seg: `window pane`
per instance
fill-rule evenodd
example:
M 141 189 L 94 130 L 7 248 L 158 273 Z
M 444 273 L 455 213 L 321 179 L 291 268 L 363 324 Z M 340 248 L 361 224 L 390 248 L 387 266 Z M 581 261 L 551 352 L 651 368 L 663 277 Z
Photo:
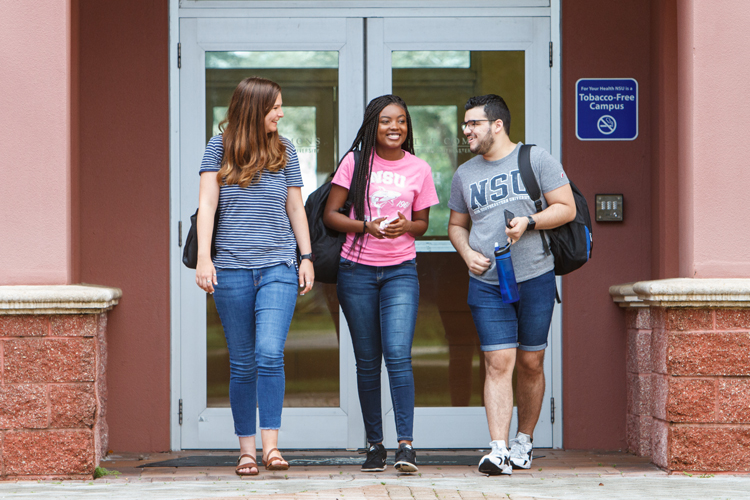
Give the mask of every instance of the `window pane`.
M 471 65 L 469 51 L 394 51 L 392 55 L 392 68 L 469 68 Z
M 279 133 L 293 143 L 298 154 L 304 185 L 302 190 L 304 198 L 326 179 L 337 163 L 338 107 L 335 99 L 338 82 L 338 53 L 334 51 L 324 52 L 300 51 L 296 52 L 207 52 L 206 60 L 206 140 L 219 133 L 219 124 L 225 117 L 232 92 L 241 80 L 250 76 L 259 76 L 278 82 L 282 89 L 284 117 L 279 121 Z M 285 348 L 286 389 L 284 407 L 339 407 L 338 303 L 334 285 L 316 284 L 312 292 L 299 297 Z M 207 405 L 229 407 L 229 358 L 222 327 L 211 295 L 207 295 Z
M 336 69 L 338 65 L 338 52 L 334 51 L 234 51 L 230 52 L 206 52 L 206 68 L 217 68 L 221 69 L 240 68 L 264 69 L 269 68 L 327 68 Z
M 415 154 L 431 165 L 440 203 L 431 208 L 429 230 L 422 239 L 447 239 L 447 225 L 450 211 L 447 206 L 453 174 L 458 166 L 473 157 L 459 124 L 464 120 L 464 106 L 469 97 L 492 93 L 500 95 L 506 100 L 512 115 L 511 140 L 516 142 L 525 138 L 525 60 L 524 51 L 405 51 L 392 53 L 393 93 L 402 97 L 409 107 L 415 140 Z M 481 406 L 484 375 L 483 358 L 480 351 L 478 338 L 466 299 L 469 279 L 464 262 L 456 252 L 420 252 L 417 257 L 420 286 L 420 304 L 412 354 L 417 406 Z

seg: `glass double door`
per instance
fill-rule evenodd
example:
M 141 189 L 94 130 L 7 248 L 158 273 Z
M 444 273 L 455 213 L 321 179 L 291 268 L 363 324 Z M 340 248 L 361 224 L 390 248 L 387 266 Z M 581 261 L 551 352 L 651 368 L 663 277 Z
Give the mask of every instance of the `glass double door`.
M 484 368 L 466 298 L 469 279 L 463 262 L 447 240 L 448 202 L 451 180 L 456 168 L 472 156 L 460 128 L 467 97 L 495 92 L 506 99 L 513 115 L 511 139 L 533 142 L 550 150 L 550 74 L 548 62 L 549 17 L 481 18 L 341 18 L 312 19 L 184 18 L 180 20 L 180 203 L 183 228 L 197 205 L 200 162 L 207 139 L 218 133 L 233 89 L 246 76 L 262 76 L 281 84 L 285 115 L 279 124 L 280 133 L 292 141 L 299 154 L 305 197 L 328 178 L 358 131 L 367 101 L 385 93 L 398 94 L 408 103 L 414 129 L 416 154 L 431 165 L 441 204 L 431 209 L 429 232 L 417 242 L 420 291 L 419 313 L 412 355 L 416 390 L 415 445 L 421 448 L 461 448 L 486 446 L 489 439 L 482 399 Z M 360 448 L 366 444 L 356 386 L 355 366 L 348 326 L 339 308 L 335 286 L 317 283 L 312 293 L 299 298 L 285 349 L 286 388 L 279 445 L 285 448 Z M 223 332 L 212 297 L 194 286 L 194 272 L 183 268 L 180 280 L 180 398 L 182 402 L 181 448 L 237 448 L 228 400 L 229 362 Z M 549 398 L 554 382 L 549 352 L 546 366 L 548 390 L 534 442 L 539 446 L 552 446 Z M 386 372 L 383 368 L 382 406 L 387 447 L 395 446 L 396 434 Z

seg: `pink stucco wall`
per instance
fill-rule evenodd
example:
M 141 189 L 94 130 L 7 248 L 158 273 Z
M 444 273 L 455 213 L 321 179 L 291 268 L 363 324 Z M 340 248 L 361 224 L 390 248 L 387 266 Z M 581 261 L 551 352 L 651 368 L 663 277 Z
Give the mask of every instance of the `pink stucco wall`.
M 0 285 L 25 284 L 63 284 L 71 282 L 71 211 L 70 178 L 71 172 L 70 119 L 70 0 L 38 0 L 32 1 L 0 1 L 0 120 L 0 249 Z
M 744 63 L 750 60 L 750 3 L 745 0 L 727 0 L 719 4 L 697 0 L 686 0 L 678 3 L 678 130 L 679 140 L 680 270 L 680 276 L 701 278 L 750 276 L 750 222 L 747 218 L 750 180 L 748 136 L 747 125 L 750 114 L 750 66 Z

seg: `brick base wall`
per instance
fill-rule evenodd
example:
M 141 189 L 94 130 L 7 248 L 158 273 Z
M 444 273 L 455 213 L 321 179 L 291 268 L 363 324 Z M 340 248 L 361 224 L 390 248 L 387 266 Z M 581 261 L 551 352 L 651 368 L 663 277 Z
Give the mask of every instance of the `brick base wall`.
M 655 464 L 671 471 L 750 471 L 750 309 L 652 307 L 632 307 L 627 310 L 627 382 L 628 386 L 627 443 L 630 451 L 642 456 L 650 456 Z
M 90 478 L 107 451 L 108 431 L 106 420 L 107 395 L 106 376 L 107 344 L 106 340 L 107 312 L 118 303 L 122 293 L 120 289 L 89 285 L 60 285 L 56 286 L 0 286 L 0 480 Z
M 106 356 L 106 313 L 82 315 L 22 315 L 0 316 L 0 447 L 2 455 L 2 479 L 43 477 L 90 477 L 107 449 L 106 405 L 107 393 L 105 376 Z

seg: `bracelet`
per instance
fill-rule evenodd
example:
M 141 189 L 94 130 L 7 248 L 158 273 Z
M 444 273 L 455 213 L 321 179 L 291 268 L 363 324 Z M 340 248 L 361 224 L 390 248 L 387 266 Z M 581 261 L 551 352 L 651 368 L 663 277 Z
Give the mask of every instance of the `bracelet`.
M 363 220 L 363 233 L 366 234 L 366 220 Z

